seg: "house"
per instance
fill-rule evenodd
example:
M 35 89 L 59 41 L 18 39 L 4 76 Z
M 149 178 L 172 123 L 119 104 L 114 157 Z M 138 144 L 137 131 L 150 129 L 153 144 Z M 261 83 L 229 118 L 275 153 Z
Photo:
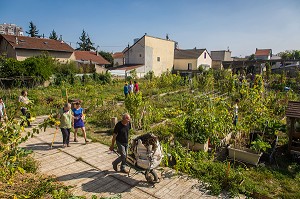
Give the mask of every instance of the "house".
M 120 66 L 120 68 L 129 67 L 134 67 L 139 75 L 139 77 L 143 77 L 147 72 L 152 71 L 154 72 L 154 75 L 159 76 L 164 72 L 171 71 L 173 66 L 174 60 L 174 52 L 175 42 L 167 39 L 163 39 L 151 36 L 145 35 L 139 39 L 135 39 L 134 44 L 124 51 L 124 55 L 126 66 Z
M 23 36 L 8 35 L 0 34 L 0 55 L 4 54 L 10 58 L 14 58 L 20 61 L 25 60 L 26 58 L 40 55 L 45 52 L 49 52 L 49 55 L 57 59 L 62 62 L 70 60 L 70 58 L 74 50 L 71 46 L 62 41 L 55 40 L 42 38 L 38 38 Z
M 223 65 L 222 62 L 225 61 L 233 61 L 233 58 L 231 56 L 231 51 L 227 50 L 221 50 L 217 51 L 211 51 L 210 56 L 211 54 L 212 62 L 212 68 L 215 69 L 223 69 Z
M 23 33 L 23 28 L 18 26 L 15 24 L 11 24 L 3 23 L 5 24 L 0 24 L 0 34 L 5 34 L 12 35 L 23 36 L 24 32 Z
M 256 51 L 254 55 L 256 61 L 257 60 L 270 60 L 272 56 L 272 50 L 270 49 L 257 49 L 256 47 Z
M 197 71 L 200 66 L 201 66 L 205 69 L 207 69 L 211 68 L 212 60 L 210 55 L 206 49 L 199 49 L 193 48 L 195 49 L 186 49 L 188 50 L 176 49 L 174 51 L 174 71 L 185 72 L 193 71 Z
M 99 56 L 98 52 L 86 51 L 74 51 L 73 56 L 72 54 L 71 60 L 74 60 L 77 64 L 78 67 L 82 67 L 84 72 L 88 72 L 95 71 L 96 73 L 100 73 L 108 71 L 107 70 L 104 65 L 108 65 L 111 64 L 100 55 Z
M 124 65 L 125 63 L 124 53 L 122 52 L 117 52 L 112 55 L 112 56 L 114 60 L 114 62 L 113 66 L 117 66 Z

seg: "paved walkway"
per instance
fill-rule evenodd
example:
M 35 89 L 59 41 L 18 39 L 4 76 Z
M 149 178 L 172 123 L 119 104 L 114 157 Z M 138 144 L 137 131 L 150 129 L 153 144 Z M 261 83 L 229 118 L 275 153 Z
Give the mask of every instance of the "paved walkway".
M 45 174 L 57 176 L 58 180 L 67 185 L 73 186 L 72 191 L 75 195 L 85 196 L 90 199 L 93 195 L 105 197 L 114 196 L 121 193 L 122 198 L 136 198 L 140 199 L 147 198 L 161 198 L 165 199 L 170 198 L 174 199 L 177 198 L 217 198 L 210 195 L 196 179 L 191 179 L 186 176 L 181 176 L 175 175 L 173 171 L 166 168 L 162 171 L 158 171 L 161 181 L 153 186 L 146 182 L 144 175 L 140 174 L 133 177 L 129 177 L 122 173 L 118 173 L 113 171 L 111 163 L 118 155 L 108 152 L 108 147 L 99 143 L 91 143 L 84 145 L 84 139 L 79 137 L 79 143 L 71 142 L 71 147 L 62 148 L 62 136 L 60 131 L 58 131 L 53 148 L 49 149 L 55 130 L 49 127 L 46 131 L 36 135 L 20 146 L 24 148 L 34 150 L 34 158 L 40 162 L 40 172 Z M 42 117 L 38 117 L 36 122 L 41 121 Z M 225 198 L 225 196 L 219 196 L 219 198 Z

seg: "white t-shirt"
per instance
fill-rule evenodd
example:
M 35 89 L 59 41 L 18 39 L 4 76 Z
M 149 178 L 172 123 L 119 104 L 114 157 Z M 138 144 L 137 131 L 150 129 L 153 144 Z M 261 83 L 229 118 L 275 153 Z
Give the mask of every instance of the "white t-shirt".
M 133 84 L 129 84 L 128 87 L 128 91 L 129 93 L 133 92 L 134 85 Z
M 19 96 L 19 102 L 21 102 L 25 104 L 28 104 L 29 102 L 29 100 L 27 96 L 21 96 L 23 95 Z
M 236 103 L 234 106 L 234 115 L 237 116 L 238 114 L 238 105 Z
M 3 101 L 1 104 L 0 102 L 0 116 L 3 116 L 4 114 L 5 105 Z

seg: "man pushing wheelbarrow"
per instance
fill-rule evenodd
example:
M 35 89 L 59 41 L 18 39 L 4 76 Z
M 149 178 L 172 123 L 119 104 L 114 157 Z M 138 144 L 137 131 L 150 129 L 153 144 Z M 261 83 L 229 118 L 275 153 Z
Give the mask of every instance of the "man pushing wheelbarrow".
M 111 145 L 109 150 L 113 151 L 114 147 L 115 141 L 117 142 L 119 156 L 112 164 L 115 171 L 118 171 L 118 165 L 121 161 L 121 172 L 129 174 L 131 168 L 134 168 L 135 172 L 132 176 L 141 173 L 145 175 L 146 180 L 150 183 L 154 183 L 159 182 L 158 175 L 154 169 L 159 166 L 162 159 L 162 149 L 159 142 L 157 137 L 150 133 L 139 136 L 137 138 L 133 139 L 129 147 L 128 146 L 128 134 L 131 127 L 130 124 L 130 117 L 128 114 L 124 114 L 122 120 L 123 121 L 118 122 L 115 127 Z M 126 168 L 126 164 L 130 168 L 128 171 Z M 128 147 L 129 148 L 129 155 L 127 151 Z

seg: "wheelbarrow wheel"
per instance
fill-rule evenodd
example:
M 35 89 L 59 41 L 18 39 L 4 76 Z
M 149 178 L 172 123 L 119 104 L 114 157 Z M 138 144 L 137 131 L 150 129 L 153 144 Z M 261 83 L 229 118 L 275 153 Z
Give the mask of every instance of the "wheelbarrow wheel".
M 148 183 L 154 183 L 158 182 L 158 176 L 156 172 L 154 171 L 156 170 L 148 170 L 147 172 L 146 170 L 145 177 Z

